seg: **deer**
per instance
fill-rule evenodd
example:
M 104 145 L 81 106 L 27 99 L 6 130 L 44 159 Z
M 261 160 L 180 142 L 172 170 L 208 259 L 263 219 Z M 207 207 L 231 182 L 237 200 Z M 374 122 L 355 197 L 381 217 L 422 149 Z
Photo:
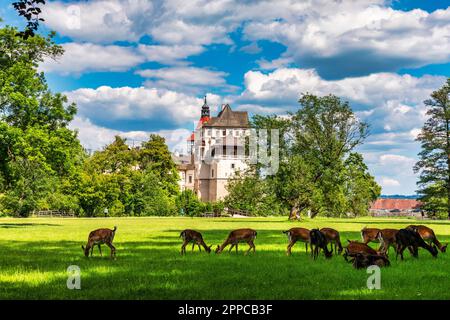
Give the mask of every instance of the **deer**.
M 319 230 L 324 234 L 327 241 L 327 242 L 331 244 L 331 251 L 333 251 L 333 243 L 334 245 L 334 251 L 339 255 L 342 253 L 343 249 L 342 245 L 340 241 L 340 235 L 338 231 L 334 229 L 330 228 L 323 228 Z
M 370 228 L 364 227 L 361 231 L 361 235 L 362 241 L 364 244 L 368 244 L 370 242 L 379 242 L 379 240 L 377 237 L 377 235 L 380 230 L 381 229 L 375 228 Z
M 318 257 L 321 248 L 323 250 L 326 258 L 331 258 L 332 256 L 332 251 L 329 251 L 327 247 L 327 241 L 325 235 L 318 229 L 312 229 L 310 232 L 310 237 L 311 255 L 314 260 Z
M 395 237 L 396 245 L 396 258 L 397 260 L 399 253 L 402 261 L 404 259 L 403 252 L 407 247 L 411 253 L 413 257 L 418 258 L 418 248 L 420 247 L 425 249 L 430 252 L 431 255 L 436 258 L 438 254 L 438 249 L 434 245 L 432 246 L 426 243 L 421 237 L 419 233 L 414 230 L 408 229 L 400 229 Z
M 101 244 L 106 244 L 111 250 L 111 258 L 115 258 L 116 254 L 116 249 L 112 244 L 117 228 L 118 227 L 114 226 L 113 230 L 107 228 L 103 228 L 95 230 L 89 233 L 88 240 L 86 247 L 81 246 L 83 250 L 86 257 L 89 257 L 89 251 L 92 257 L 93 253 L 93 249 L 96 244 L 100 252 L 100 256 L 102 256 L 101 248 Z
M 308 252 L 308 244 L 310 240 L 310 230 L 309 230 L 305 228 L 296 227 L 282 232 L 285 234 L 287 234 L 289 242 L 286 253 L 289 257 L 291 254 L 291 249 L 295 244 L 298 240 L 305 243 L 306 252 Z
M 430 228 L 426 226 L 422 225 L 411 225 L 406 228 L 406 229 L 410 229 L 415 231 L 418 232 L 424 241 L 431 245 L 431 243 L 432 243 L 437 246 L 439 250 L 443 253 L 445 253 L 447 248 L 448 244 L 444 245 L 441 244 L 438 240 L 433 230 Z
M 396 248 L 396 239 L 395 237 L 399 230 L 395 229 L 382 229 L 378 232 L 377 237 L 381 243 L 379 251 L 380 250 L 388 256 L 390 246 Z
M 204 241 L 201 233 L 194 230 L 189 229 L 185 229 L 180 233 L 180 237 L 183 239 L 183 243 L 181 249 L 181 255 L 186 254 L 186 247 L 191 241 L 192 243 L 192 252 L 194 249 L 196 243 L 200 252 L 201 250 L 201 246 L 203 246 L 206 252 L 210 254 L 212 245 L 208 247 Z
M 356 254 L 352 262 L 353 262 L 353 267 L 357 269 L 366 268 L 373 265 L 377 265 L 379 267 L 385 267 L 390 266 L 390 262 L 388 258 L 385 256 L 379 255 L 375 255 L 364 253 L 356 253 Z
M 236 246 L 236 253 L 238 253 L 238 242 L 246 242 L 250 248 L 246 251 L 245 255 L 247 255 L 253 248 L 253 252 L 255 252 L 255 246 L 253 242 L 257 235 L 257 232 L 252 229 L 246 228 L 244 229 L 238 229 L 231 231 L 226 239 L 220 246 L 218 245 L 215 251 L 216 255 L 217 254 L 221 253 L 230 243 L 231 245 L 229 252 Z
M 355 258 L 357 254 L 367 254 L 377 256 L 385 256 L 385 255 L 382 251 L 378 250 L 378 251 L 374 249 L 367 245 L 367 244 L 355 241 L 347 240 L 349 244 L 347 246 L 343 255 L 344 259 L 348 262 L 349 262 L 348 257 Z M 353 260 L 349 261 L 352 262 Z

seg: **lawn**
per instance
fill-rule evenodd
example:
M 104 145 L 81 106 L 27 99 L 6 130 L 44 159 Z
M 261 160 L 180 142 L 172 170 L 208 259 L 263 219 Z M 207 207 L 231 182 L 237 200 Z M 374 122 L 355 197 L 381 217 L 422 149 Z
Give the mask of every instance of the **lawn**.
M 287 238 L 281 231 L 296 226 L 309 228 L 329 226 L 340 231 L 343 242 L 347 239 L 360 239 L 360 229 L 365 226 L 388 228 L 400 228 L 413 223 L 424 223 L 408 219 L 377 219 L 373 218 L 341 219 L 318 218 L 299 222 L 289 222 L 284 218 L 167 218 L 153 217 L 149 218 L 92 218 L 88 219 L 56 218 L 0 219 L 0 299 L 450 299 L 450 253 L 440 254 L 436 260 L 427 252 L 420 248 L 418 260 L 411 257 L 406 250 L 404 262 L 395 260 L 395 255 L 391 248 L 391 267 L 382 269 L 381 280 L 381 290 L 368 290 L 366 284 L 368 276 L 365 270 L 356 270 L 339 255 L 327 261 L 322 255 L 314 262 L 306 252 L 303 243 L 295 244 L 291 258 L 285 255 Z M 179 236 L 181 229 L 190 228 L 202 231 L 206 244 L 213 244 L 213 248 L 224 240 L 230 230 L 244 227 L 257 229 L 256 254 L 244 255 L 247 245 L 241 244 L 237 255 L 226 251 L 219 255 L 191 250 L 189 245 L 186 256 L 180 256 L 181 240 Z M 95 247 L 93 258 L 84 258 L 81 245 L 86 243 L 88 233 L 95 228 L 118 226 L 114 243 L 117 249 L 117 260 L 109 260 L 109 248 L 103 246 L 103 258 Z M 81 290 L 69 290 L 66 285 L 68 265 L 78 265 L 81 270 Z M 433 228 L 441 242 L 450 242 L 450 221 L 426 221 L 425 224 Z

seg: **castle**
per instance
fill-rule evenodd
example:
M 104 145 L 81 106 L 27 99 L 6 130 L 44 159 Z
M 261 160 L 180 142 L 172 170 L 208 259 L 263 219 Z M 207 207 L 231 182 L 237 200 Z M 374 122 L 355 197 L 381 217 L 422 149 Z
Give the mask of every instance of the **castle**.
M 248 168 L 245 146 L 245 142 L 250 133 L 250 128 L 248 118 L 248 113 L 243 111 L 233 111 L 228 104 L 223 105 L 217 117 L 210 117 L 210 109 L 207 103 L 205 95 L 204 103 L 201 109 L 201 114 L 195 130 L 187 139 L 188 147 L 188 155 L 182 156 L 174 156 L 180 176 L 179 185 L 181 190 L 191 189 L 202 201 L 216 201 L 224 198 L 228 193 L 226 187 L 228 181 L 234 177 L 237 171 L 243 172 Z

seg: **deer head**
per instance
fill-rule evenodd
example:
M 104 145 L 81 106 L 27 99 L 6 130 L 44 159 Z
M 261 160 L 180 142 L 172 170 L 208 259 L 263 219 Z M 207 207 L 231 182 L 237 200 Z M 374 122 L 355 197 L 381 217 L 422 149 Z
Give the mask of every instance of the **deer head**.
M 90 249 L 87 245 L 86 249 L 82 244 L 81 247 L 83 251 L 85 256 L 88 257 L 89 255 L 89 251 Z

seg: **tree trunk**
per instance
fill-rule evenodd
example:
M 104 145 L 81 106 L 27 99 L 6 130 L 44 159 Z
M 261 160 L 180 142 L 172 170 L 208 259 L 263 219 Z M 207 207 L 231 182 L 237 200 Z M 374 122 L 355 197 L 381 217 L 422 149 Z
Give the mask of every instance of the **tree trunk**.
M 297 205 L 296 207 L 295 205 L 291 207 L 290 211 L 289 220 L 296 220 L 297 218 L 297 211 L 298 213 Z

